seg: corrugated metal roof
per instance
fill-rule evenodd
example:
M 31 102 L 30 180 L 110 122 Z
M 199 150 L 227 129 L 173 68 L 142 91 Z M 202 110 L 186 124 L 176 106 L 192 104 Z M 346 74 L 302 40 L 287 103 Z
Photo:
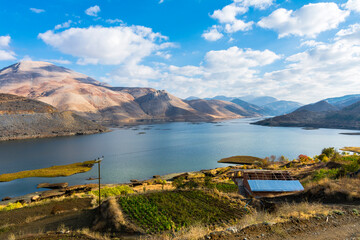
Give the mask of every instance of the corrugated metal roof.
M 301 184 L 298 180 L 252 180 L 248 180 L 249 185 L 252 192 L 283 192 L 300 191 L 304 190 L 303 186 Z

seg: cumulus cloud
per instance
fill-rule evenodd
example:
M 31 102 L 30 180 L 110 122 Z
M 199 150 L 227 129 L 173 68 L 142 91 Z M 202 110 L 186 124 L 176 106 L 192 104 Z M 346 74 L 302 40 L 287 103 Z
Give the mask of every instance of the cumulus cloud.
M 90 7 L 89 8 L 85 10 L 85 12 L 87 15 L 97 17 L 98 13 L 101 11 L 99 6 L 97 5 Z
M 45 12 L 45 10 L 43 9 L 34 8 L 30 8 L 30 12 L 31 11 L 38 14 L 41 13 Z
M 357 12 L 360 12 L 360 0 L 349 0 L 344 4 L 342 4 L 342 8 L 343 7 L 349 10 Z
M 54 28 L 56 30 L 64 28 L 69 28 L 72 22 L 72 20 L 69 20 L 61 24 L 56 25 Z
M 204 32 L 202 35 L 203 38 L 209 41 L 216 41 L 222 38 L 223 36 L 223 34 L 219 32 L 216 25 L 215 25 L 213 26 L 212 26 L 210 30 Z
M 118 18 L 114 19 L 107 19 L 106 22 L 111 24 L 118 23 L 122 23 L 124 22 L 120 19 L 116 19 Z
M 258 26 L 263 28 L 275 30 L 280 38 L 291 35 L 304 36 L 314 38 L 320 33 L 324 31 L 337 28 L 340 23 L 344 22 L 349 13 L 348 11 L 339 9 L 337 4 L 331 2 L 327 3 L 318 3 L 306 5 L 295 11 L 289 10 L 282 8 L 276 10 L 267 17 L 264 18 L 258 22 Z
M 320 43 L 316 44 L 305 51 L 290 56 L 285 60 L 289 63 L 284 69 L 268 73 L 264 75 L 264 80 L 270 80 L 274 82 L 274 86 L 278 86 L 278 91 L 282 91 L 284 97 L 300 100 L 305 99 L 314 101 L 328 97 L 354 93 L 354 90 L 359 89 L 360 85 L 358 79 L 360 72 L 359 66 L 360 64 L 360 26 L 356 24 L 338 32 L 335 39 L 330 43 Z
M 16 59 L 16 55 L 12 50 L 11 52 L 10 47 L 11 37 L 9 36 L 0 36 L 0 61 L 7 60 L 14 60 Z
M 138 63 L 144 58 L 154 53 L 174 46 L 166 40 L 169 39 L 159 33 L 154 33 L 151 28 L 147 28 L 142 26 L 126 26 L 110 27 L 93 26 L 86 28 L 72 28 L 56 33 L 50 30 L 37 36 L 47 44 L 57 49 L 63 53 L 68 54 L 79 58 L 78 64 L 98 64 L 117 65 L 131 62 Z
M 111 73 L 107 78 L 112 80 L 112 84 L 120 86 L 135 86 L 139 84 L 144 87 L 155 87 L 165 89 L 181 97 L 185 97 L 189 95 L 195 95 L 203 97 L 219 93 L 219 91 L 227 91 L 227 94 L 234 94 L 238 95 L 246 91 L 253 90 L 259 92 L 259 84 L 263 84 L 261 78 L 258 76 L 260 67 L 271 64 L 281 57 L 269 50 L 260 51 L 249 49 L 243 49 L 236 47 L 232 47 L 225 50 L 215 51 L 209 51 L 204 57 L 202 64 L 195 66 L 191 65 L 183 66 L 179 66 L 160 64 L 152 67 L 141 65 L 126 65 Z
M 248 12 L 249 8 L 251 7 L 259 9 L 265 9 L 273 4 L 273 0 L 233 0 L 233 3 L 225 6 L 221 9 L 216 10 L 209 16 L 214 19 L 218 20 L 220 24 L 223 24 L 223 26 L 214 26 L 209 30 L 204 32 L 202 36 L 205 39 L 209 41 L 215 41 L 219 39 L 223 36 L 219 31 L 219 29 L 223 29 L 227 33 L 232 33 L 240 31 L 246 31 L 251 29 L 254 23 L 252 21 L 246 22 L 238 17 Z

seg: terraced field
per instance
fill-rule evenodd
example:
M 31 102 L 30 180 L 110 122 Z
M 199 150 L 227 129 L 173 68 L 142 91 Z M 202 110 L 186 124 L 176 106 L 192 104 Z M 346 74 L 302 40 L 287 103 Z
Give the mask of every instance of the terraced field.
M 169 230 L 177 230 L 198 223 L 209 225 L 214 225 L 232 221 L 241 218 L 245 213 L 244 209 L 239 205 L 234 204 L 229 201 L 216 198 L 208 194 L 201 191 L 174 191 L 170 192 L 153 193 L 141 195 L 132 195 L 119 198 L 119 203 L 124 213 L 128 215 L 131 221 L 149 233 L 154 233 Z

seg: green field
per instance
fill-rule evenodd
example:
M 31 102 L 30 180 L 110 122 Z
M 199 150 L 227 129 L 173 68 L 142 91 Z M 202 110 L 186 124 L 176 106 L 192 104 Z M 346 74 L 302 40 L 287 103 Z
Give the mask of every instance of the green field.
M 95 163 L 95 160 L 91 160 L 93 161 L 88 161 L 70 164 L 66 165 L 52 166 L 53 167 L 24 171 L 13 173 L 0 174 L 0 182 L 5 182 L 12 181 L 18 179 L 33 177 L 53 177 L 68 176 L 79 173 L 90 171 Z
M 131 221 L 149 233 L 154 233 L 169 230 L 177 230 L 198 223 L 208 225 L 213 225 L 233 221 L 242 217 L 245 212 L 243 208 L 228 201 L 219 199 L 201 191 L 170 191 L 168 192 L 163 192 L 140 195 L 130 195 L 119 198 L 119 203 L 124 213 L 128 215 Z

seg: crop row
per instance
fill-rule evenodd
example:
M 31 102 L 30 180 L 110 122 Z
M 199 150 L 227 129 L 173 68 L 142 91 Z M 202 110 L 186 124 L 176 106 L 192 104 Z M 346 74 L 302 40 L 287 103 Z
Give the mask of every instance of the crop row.
M 243 213 L 242 209 L 232 206 L 230 202 L 216 198 L 201 191 L 172 191 L 166 192 L 153 193 L 142 195 L 131 195 L 119 198 L 119 203 L 122 209 L 130 218 L 136 224 L 144 229 L 148 232 L 159 232 L 173 229 L 176 230 L 189 226 L 196 223 L 200 223 L 208 225 L 212 225 L 230 221 L 237 218 L 241 217 Z

